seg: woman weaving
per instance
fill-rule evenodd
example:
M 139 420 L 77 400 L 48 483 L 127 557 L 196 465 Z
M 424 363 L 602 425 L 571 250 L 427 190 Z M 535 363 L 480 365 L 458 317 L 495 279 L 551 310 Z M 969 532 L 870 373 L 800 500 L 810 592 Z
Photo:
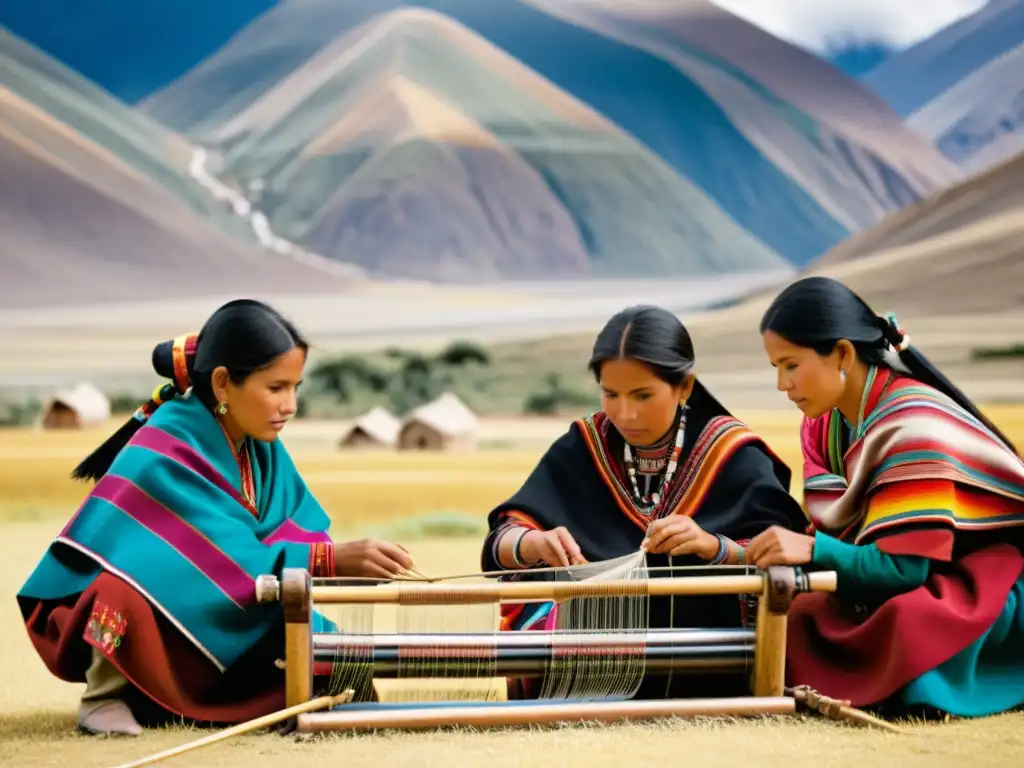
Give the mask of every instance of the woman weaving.
M 390 577 L 412 565 L 407 552 L 386 542 L 366 541 L 334 544 L 327 533 L 329 519 L 305 485 L 277 435 L 296 411 L 296 397 L 308 348 L 294 327 L 269 306 L 241 299 L 217 309 L 199 334 L 158 345 L 152 357 L 157 374 L 170 379 L 127 423 L 78 466 L 73 476 L 98 481 L 72 520 L 62 530 L 17 596 L 33 644 L 51 672 L 63 680 L 87 682 L 78 716 L 79 728 L 94 733 L 138 734 L 142 712 L 163 720 L 170 714 L 202 722 L 236 722 L 259 716 L 284 707 L 283 673 L 273 665 L 284 643 L 280 607 L 255 603 L 255 576 L 289 567 L 307 568 L 316 576 L 344 575 Z
M 576 422 L 547 451 L 521 488 L 491 513 L 482 555 L 484 571 L 512 571 L 515 578 L 529 578 L 528 569 L 537 566 L 570 566 L 622 557 L 645 550 L 648 566 L 744 563 L 744 542 L 773 525 L 803 530 L 807 522 L 798 503 L 788 493 L 790 471 L 757 435 L 736 419 L 697 381 L 693 373 L 694 349 L 688 332 L 675 315 L 658 307 L 638 306 L 614 315 L 597 337 L 589 367 L 601 389 L 602 410 Z M 732 596 L 651 601 L 649 622 L 652 627 L 739 626 L 746 620 L 747 603 Z M 555 625 L 555 610 L 552 603 L 503 606 L 502 630 L 545 629 Z M 530 695 L 512 682 L 510 696 Z M 636 695 L 648 695 L 644 686 Z
M 814 524 L 811 536 L 775 528 L 754 539 L 748 550 L 749 560 L 762 568 L 774 564 L 810 565 L 838 572 L 838 592 L 798 596 L 790 612 L 787 677 L 792 684 L 808 685 L 826 695 L 891 712 L 937 711 L 959 716 L 981 716 L 1024 705 L 1024 558 L 1021 548 L 1024 519 L 1024 464 L 1009 440 L 914 347 L 892 319 L 879 318 L 858 296 L 837 281 L 816 277 L 796 282 L 780 294 L 766 313 L 761 326 L 766 353 L 778 372 L 778 385 L 806 416 L 801 430 L 807 510 Z

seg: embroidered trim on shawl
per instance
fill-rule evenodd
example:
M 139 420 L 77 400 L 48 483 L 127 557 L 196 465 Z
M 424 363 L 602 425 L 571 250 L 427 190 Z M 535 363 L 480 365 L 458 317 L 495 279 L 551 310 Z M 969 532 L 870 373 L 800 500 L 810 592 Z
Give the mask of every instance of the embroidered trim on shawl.
M 668 494 L 662 509 L 668 511 L 661 516 L 677 514 L 693 517 L 711 486 L 718 471 L 739 447 L 758 439 L 757 435 L 739 420 L 728 416 L 720 416 L 711 419 L 701 432 L 693 448 L 671 483 L 671 487 L 662 491 Z M 606 434 L 610 424 L 602 411 L 576 421 L 599 474 L 611 491 L 621 511 L 642 529 L 646 529 L 651 519 L 639 509 L 626 486 L 621 470 L 611 457 Z

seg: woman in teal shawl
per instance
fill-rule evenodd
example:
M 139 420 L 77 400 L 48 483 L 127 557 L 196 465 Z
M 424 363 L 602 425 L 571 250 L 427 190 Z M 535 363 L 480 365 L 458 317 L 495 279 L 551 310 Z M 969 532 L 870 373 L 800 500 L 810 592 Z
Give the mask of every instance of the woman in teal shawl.
M 314 576 L 364 576 L 388 578 L 413 566 L 404 549 L 378 540 L 334 544 L 327 532 L 330 521 L 298 473 L 277 435 L 296 411 L 296 395 L 309 349 L 294 327 L 269 306 L 244 299 L 224 305 L 212 315 L 200 333 L 161 344 L 153 352 L 156 373 L 170 380 L 119 430 L 79 465 L 73 476 L 98 481 L 74 516 L 55 539 L 17 596 L 33 645 L 51 672 L 63 680 L 88 684 L 78 714 L 79 728 L 91 733 L 138 734 L 142 717 L 165 719 L 169 714 L 201 722 L 240 722 L 284 707 L 283 674 L 275 665 L 284 643 L 280 606 L 255 603 L 255 577 L 290 567 L 308 568 Z

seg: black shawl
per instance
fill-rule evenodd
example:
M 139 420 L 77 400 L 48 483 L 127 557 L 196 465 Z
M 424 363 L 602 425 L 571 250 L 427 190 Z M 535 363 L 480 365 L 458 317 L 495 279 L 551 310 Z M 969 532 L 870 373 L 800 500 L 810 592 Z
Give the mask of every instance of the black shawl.
M 575 538 L 588 562 L 607 560 L 638 551 L 649 520 L 636 507 L 623 463 L 623 439 L 604 414 L 599 412 L 573 423 L 567 432 L 554 442 L 518 491 L 488 514 L 490 532 L 483 546 L 482 565 L 485 572 L 502 569 L 492 556 L 492 538 L 511 512 L 524 513 L 545 531 L 564 525 Z M 808 522 L 799 504 L 788 492 L 792 472 L 760 438 L 741 422 L 720 412 L 715 400 L 697 400 L 689 410 L 681 457 L 663 509 L 690 515 L 705 531 L 742 542 L 775 525 L 803 532 Z M 700 564 L 695 558 L 674 558 L 675 564 Z M 654 562 L 659 556 L 650 556 L 649 565 L 665 564 Z

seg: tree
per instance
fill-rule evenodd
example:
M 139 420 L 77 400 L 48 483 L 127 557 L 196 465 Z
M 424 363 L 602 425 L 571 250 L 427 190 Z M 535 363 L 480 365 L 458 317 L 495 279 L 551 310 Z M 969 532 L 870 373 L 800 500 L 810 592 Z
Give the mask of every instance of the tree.
M 524 402 L 523 409 L 525 413 L 540 415 L 552 415 L 565 408 L 589 407 L 593 405 L 594 397 L 564 385 L 561 374 L 554 372 L 550 372 L 545 375 L 542 387 L 530 394 Z
M 473 342 L 463 341 L 455 341 L 442 351 L 436 359 L 443 364 L 450 367 L 461 367 L 470 363 L 475 363 L 485 366 L 489 366 L 491 361 L 487 351 Z
M 330 393 L 341 402 L 350 403 L 360 391 L 385 395 L 392 410 L 400 414 L 434 399 L 453 386 L 457 378 L 472 366 L 489 366 L 490 358 L 486 351 L 472 342 L 456 341 L 434 356 L 393 346 L 383 351 L 384 364 L 377 365 L 367 359 L 351 355 L 320 363 L 310 374 L 311 383 L 319 390 Z
M 359 390 L 369 390 L 375 393 L 386 392 L 390 382 L 387 374 L 379 368 L 363 358 L 352 356 L 347 356 L 322 362 L 311 371 L 310 380 L 319 389 L 332 394 L 341 402 L 350 402 Z
M 419 405 L 430 401 L 441 394 L 448 381 L 436 359 L 430 358 L 416 352 L 406 352 L 398 369 L 390 380 L 389 395 L 393 409 L 399 413 L 404 413 Z

